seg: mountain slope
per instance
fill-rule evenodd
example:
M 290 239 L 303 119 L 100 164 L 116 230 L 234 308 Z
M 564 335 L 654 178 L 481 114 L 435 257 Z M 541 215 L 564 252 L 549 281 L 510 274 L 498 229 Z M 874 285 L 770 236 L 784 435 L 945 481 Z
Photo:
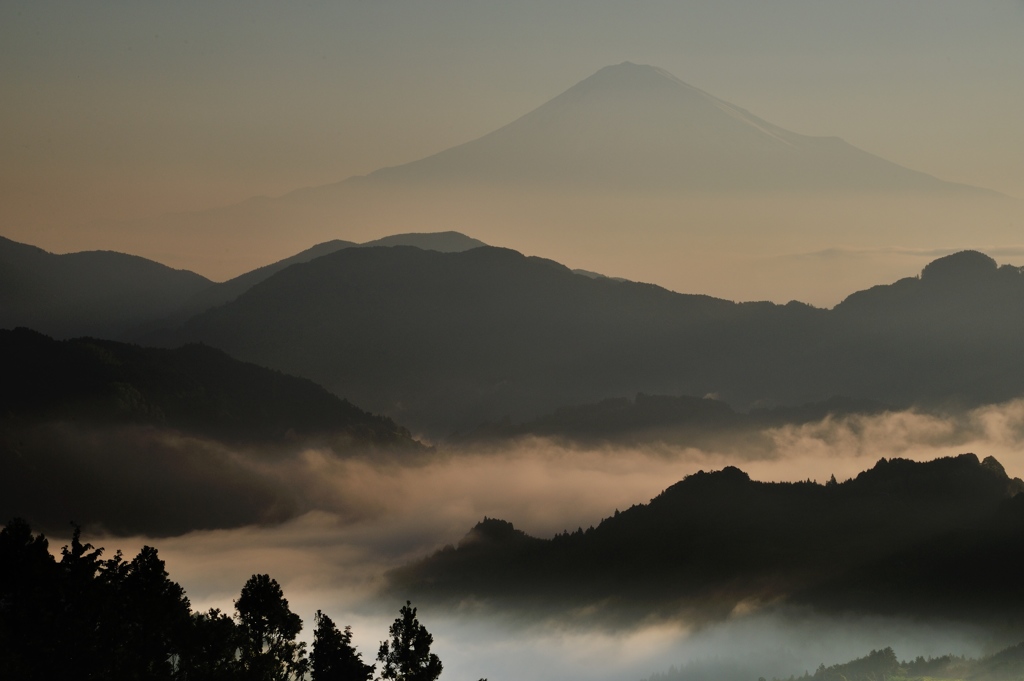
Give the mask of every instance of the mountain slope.
M 107 251 L 92 251 L 59 255 L 0 237 L 0 328 L 28 326 L 58 337 L 88 335 L 117 338 L 143 324 L 165 317 L 194 295 L 212 286 L 212 282 L 193 272 L 173 269 L 140 257 Z
M 176 325 L 201 312 L 233 300 L 246 291 L 276 273 L 294 264 L 307 262 L 342 249 L 354 247 L 395 246 L 403 245 L 442 252 L 459 252 L 487 244 L 457 232 L 450 232 L 397 234 L 361 244 L 342 240 L 334 240 L 318 244 L 297 254 L 251 271 L 224 282 L 215 284 L 199 292 L 184 303 L 173 316 L 161 322 L 162 326 Z
M 602 69 L 521 118 L 485 136 L 418 161 L 372 173 L 366 179 L 373 182 L 565 185 L 625 187 L 643 189 L 708 190 L 734 192 L 787 190 L 792 191 L 983 191 L 942 181 L 864 152 L 834 137 L 810 137 L 787 131 L 683 82 L 659 68 L 626 62 Z
M 390 590 L 450 606 L 471 600 L 519 610 L 560 613 L 587 612 L 589 616 L 617 621 L 679 615 L 716 619 L 726 617 L 741 603 L 798 602 L 819 608 L 868 613 L 891 612 L 890 595 L 898 591 L 893 582 L 914 594 L 900 601 L 902 616 L 923 615 L 953 617 L 1012 613 L 1024 603 L 1014 572 L 1024 567 L 1024 553 L 1019 542 L 1024 535 L 1024 481 L 1009 478 L 997 461 L 968 454 L 925 463 L 883 458 L 871 469 L 844 483 L 761 483 L 735 468 L 691 475 L 648 502 L 605 518 L 597 527 L 560 534 L 548 540 L 529 537 L 502 520 L 484 519 L 457 545 L 390 573 Z M 900 557 L 930 543 L 947 547 L 945 557 L 956 561 L 929 563 L 928 573 L 918 573 L 913 589 L 903 578 Z M 958 580 L 959 568 L 969 562 L 990 570 L 988 583 Z M 983 531 L 987 538 L 999 537 L 1001 544 L 971 541 L 970 537 Z M 874 569 L 883 562 L 889 570 Z
M 678 294 L 650 285 L 579 276 L 558 263 L 494 247 L 449 254 L 397 247 L 343 250 L 278 273 L 229 304 L 193 318 L 177 330 L 150 338 L 166 345 L 200 341 L 226 350 L 234 356 L 309 378 L 371 409 L 438 436 L 507 418 L 526 421 L 563 406 L 634 394 L 717 396 L 738 409 L 819 402 L 838 395 L 896 405 L 997 402 L 1024 394 L 1024 276 L 1017 267 L 975 267 L 982 255 L 969 252 L 948 257 L 927 268 L 924 276 L 855 295 L 832 311 L 799 304 L 735 303 L 710 297 Z

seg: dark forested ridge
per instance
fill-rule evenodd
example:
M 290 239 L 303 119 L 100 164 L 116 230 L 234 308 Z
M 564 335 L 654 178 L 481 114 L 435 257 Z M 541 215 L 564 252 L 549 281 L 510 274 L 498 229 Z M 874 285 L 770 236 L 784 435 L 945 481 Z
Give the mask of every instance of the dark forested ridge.
M 566 532 L 551 539 L 530 538 L 505 521 L 485 518 L 458 544 L 389 574 L 393 589 L 433 603 L 486 602 L 514 611 L 583 612 L 610 622 L 682 614 L 715 619 L 727 616 L 740 603 L 801 603 L 826 610 L 974 618 L 1005 617 L 1019 620 L 1024 594 L 1019 578 L 1024 562 L 1024 481 L 1009 478 L 998 461 L 969 454 L 922 463 L 899 459 L 883 460 L 848 482 L 757 483 L 737 468 L 691 475 L 650 501 L 615 514 L 593 528 Z
M 170 314 L 192 296 L 212 285 L 208 279 L 189 271 L 176 270 L 144 258 L 110 251 L 92 251 L 59 255 L 0 237 L 0 328 L 30 327 L 57 337 L 91 335 L 118 339 L 141 325 L 154 322 Z
M 245 359 L 316 380 L 333 391 L 412 426 L 442 436 L 508 418 L 514 422 L 534 419 L 560 407 L 627 395 L 713 395 L 739 409 L 820 402 L 836 395 L 897 405 L 977 404 L 1005 400 L 1024 394 L 1024 277 L 1018 267 L 1002 266 L 978 252 L 962 252 L 935 261 L 919 276 L 854 294 L 831 311 L 800 304 L 738 303 L 703 296 L 678 294 L 651 285 L 579 276 L 558 263 L 497 248 L 479 248 L 460 253 L 440 253 L 400 247 L 343 250 L 282 271 L 228 304 L 193 318 L 178 330 L 149 337 L 165 345 L 202 341 Z
M 201 345 L 189 345 L 174 349 L 147 348 L 113 341 L 86 338 L 58 341 L 28 329 L 0 330 L 0 372 L 5 376 L 0 386 L 0 415 L 17 422 L 66 421 L 100 424 L 151 424 L 228 441 L 251 442 L 322 439 L 343 439 L 359 445 L 413 445 L 408 432 L 386 417 L 372 415 L 310 381 L 233 359 L 220 350 Z
M 303 511 L 302 495 L 256 465 L 259 461 L 284 460 L 311 446 L 342 454 L 422 452 L 426 449 L 390 419 L 369 414 L 311 382 L 232 359 L 219 350 L 197 345 L 165 350 L 94 339 L 55 340 L 28 329 L 0 330 L 0 467 L 0 515 L 25 517 L 44 529 L 65 528 L 69 520 L 119 533 L 175 534 L 189 530 L 283 520 Z

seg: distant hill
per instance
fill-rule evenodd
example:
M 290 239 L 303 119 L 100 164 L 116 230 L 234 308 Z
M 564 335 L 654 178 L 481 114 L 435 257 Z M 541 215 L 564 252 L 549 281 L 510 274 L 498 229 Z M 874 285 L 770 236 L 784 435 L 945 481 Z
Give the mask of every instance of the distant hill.
M 191 297 L 213 285 L 209 280 L 192 272 L 173 269 L 140 257 L 107 251 L 91 251 L 59 255 L 0 237 L 0 328 L 30 327 L 60 338 L 85 335 L 118 338 L 139 326 L 167 316 Z
M 846 482 L 758 483 L 736 468 L 688 476 L 650 501 L 614 514 L 588 530 L 576 529 L 545 540 L 527 536 L 505 521 L 485 518 L 457 544 L 389 574 L 389 590 L 448 608 L 474 601 L 521 613 L 567 616 L 585 611 L 589 620 L 622 623 L 649 618 L 683 616 L 693 623 L 724 618 L 740 604 L 802 603 L 823 610 L 877 614 L 895 610 L 902 616 L 989 618 L 1019 612 L 1024 596 L 1017 577 L 1024 564 L 1024 481 L 1009 478 L 997 460 L 967 454 L 920 464 L 903 459 L 880 460 L 875 467 Z M 918 551 L 922 560 L 904 569 L 900 560 Z M 942 556 L 920 553 L 923 546 L 945 546 Z M 967 574 L 984 580 L 963 579 L 963 566 L 976 566 Z M 906 596 L 894 602 L 889 599 L 902 589 Z
M 408 455 L 426 451 L 402 428 L 386 418 L 367 413 L 309 381 L 234 360 L 218 350 L 196 344 L 168 351 L 88 338 L 59 341 L 27 329 L 0 332 L 0 516 L 28 518 L 41 527 L 65 531 L 70 520 L 118 533 L 174 534 L 191 530 L 285 520 L 304 509 L 303 497 L 279 481 L 269 463 L 282 463 L 309 447 L 339 455 Z
M 396 234 L 362 244 L 340 240 L 334 240 L 318 244 L 295 255 L 256 269 L 224 282 L 215 284 L 201 291 L 188 300 L 171 316 L 151 325 L 151 328 L 179 324 L 196 314 L 231 301 L 255 285 L 265 280 L 274 274 L 294 264 L 307 262 L 345 248 L 384 246 L 408 246 L 442 252 L 459 252 L 486 245 L 482 242 L 457 232 L 449 232 Z
M 292 256 L 246 273 L 222 283 L 215 283 L 191 272 L 173 269 L 140 257 L 106 251 L 94 251 L 57 255 L 0 237 L 0 328 L 28 327 L 59 338 L 87 336 L 120 340 L 131 340 L 159 328 L 176 325 L 201 312 L 233 300 L 253 286 L 291 265 L 306 262 L 341 249 L 351 247 L 404 245 L 443 252 L 457 252 L 486 245 L 480 241 L 456 232 L 397 234 L 363 244 L 339 240 L 321 243 Z
M 703 296 L 677 294 L 651 285 L 580 276 L 552 261 L 490 247 L 451 254 L 397 247 L 346 249 L 282 271 L 230 303 L 193 318 L 176 331 L 149 336 L 148 341 L 170 346 L 199 340 L 243 359 L 309 378 L 363 405 L 439 437 L 503 420 L 529 421 L 561 407 L 630 395 L 713 395 L 739 410 L 819 402 L 837 396 L 905 406 L 991 403 L 1024 395 L 1024 276 L 1017 267 L 998 267 L 985 255 L 968 251 L 937 260 L 921 276 L 855 294 L 831 311 L 800 304 L 739 303 Z

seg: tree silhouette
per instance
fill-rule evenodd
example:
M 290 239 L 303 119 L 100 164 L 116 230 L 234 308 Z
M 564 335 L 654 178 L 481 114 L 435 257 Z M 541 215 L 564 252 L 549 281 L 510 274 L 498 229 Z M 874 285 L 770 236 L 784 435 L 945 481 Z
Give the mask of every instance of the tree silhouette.
M 217 609 L 212 609 L 205 613 L 196 613 L 191 616 L 191 624 L 182 643 L 182 653 L 178 661 L 177 672 L 178 678 L 190 681 L 240 681 L 243 677 L 240 660 L 238 658 L 238 647 L 240 638 L 237 625 L 231 617 Z
M 341 632 L 327 615 L 318 610 L 314 618 L 315 627 L 312 651 L 310 658 L 313 681 L 370 681 L 376 665 L 367 665 L 362 662 L 361 656 L 351 644 L 351 628 L 347 626 Z
M 309 666 L 305 656 L 305 644 L 295 640 L 302 627 L 302 622 L 299 616 L 291 612 L 279 584 L 267 574 L 252 575 L 246 583 L 235 605 L 240 636 L 240 661 L 246 678 L 261 681 L 286 681 L 291 674 L 301 679 Z
M 60 610 L 56 585 L 59 575 L 56 562 L 48 549 L 48 543 L 43 535 L 34 535 L 27 522 L 19 518 L 10 521 L 0 532 L 0 678 L 21 679 L 42 679 L 49 673 L 56 679 L 65 669 L 60 662 L 61 648 L 55 625 L 57 614 Z
M 154 547 L 145 546 L 132 561 L 124 561 L 120 552 L 101 564 L 97 585 L 102 591 L 106 604 L 97 627 L 101 649 L 109 652 L 106 659 L 112 677 L 124 679 L 170 679 L 175 675 L 171 657 L 180 657 L 180 644 L 190 624 L 190 604 L 181 586 L 170 580 L 163 561 Z
M 429 652 L 434 638 L 416 619 L 417 611 L 408 600 L 400 611 L 400 615 L 388 629 L 392 640 L 381 642 L 377 658 L 381 665 L 381 679 L 392 681 L 435 681 L 442 673 L 442 664 L 437 655 Z

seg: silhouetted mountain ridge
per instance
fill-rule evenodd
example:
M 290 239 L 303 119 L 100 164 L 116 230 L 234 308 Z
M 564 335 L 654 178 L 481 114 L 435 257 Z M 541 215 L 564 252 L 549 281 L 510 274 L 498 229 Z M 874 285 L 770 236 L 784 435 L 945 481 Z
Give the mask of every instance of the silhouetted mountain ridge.
M 396 234 L 362 244 L 341 240 L 333 240 L 318 244 L 297 254 L 238 276 L 227 281 L 215 284 L 197 294 L 184 303 L 172 316 L 162 321 L 162 326 L 174 326 L 203 311 L 229 302 L 257 284 L 291 265 L 307 262 L 345 248 L 384 246 L 407 246 L 443 252 L 459 252 L 486 245 L 482 242 L 457 232 L 449 232 Z
M 836 396 L 896 405 L 984 404 L 1024 395 L 1024 315 L 1024 276 L 1017 267 L 958 266 L 963 260 L 986 262 L 982 254 L 958 254 L 928 270 L 928 274 L 854 294 L 831 311 L 800 304 L 736 303 L 706 296 L 677 294 L 653 285 L 583 277 L 552 261 L 487 246 L 455 254 L 396 247 L 347 249 L 283 270 L 228 304 L 195 317 L 175 331 L 152 335 L 147 340 L 167 345 L 201 341 L 250 361 L 309 378 L 370 408 L 439 437 L 501 420 L 530 421 L 566 405 L 583 404 L 621 395 L 713 395 L 740 410 L 821 402 Z M 949 286 L 950 275 L 970 283 Z
M 562 533 L 548 540 L 527 537 L 502 520 L 485 519 L 456 547 L 447 547 L 426 559 L 390 573 L 390 589 L 449 606 L 468 600 L 520 611 L 538 611 L 563 615 L 584 610 L 614 623 L 657 615 L 718 619 L 727 616 L 740 603 L 802 603 L 823 609 L 872 613 L 889 612 L 889 596 L 900 587 L 915 596 L 899 600 L 904 616 L 978 617 L 1010 613 L 1024 604 L 1024 591 L 1018 587 L 1014 571 L 1024 567 L 1024 503 L 1024 481 L 1008 477 L 997 461 L 968 454 L 921 463 L 900 459 L 881 459 L 873 468 L 846 482 L 763 483 L 734 467 L 689 475 L 650 501 L 607 517 L 595 527 Z M 944 562 L 929 561 L 926 573 L 903 571 L 900 560 L 931 544 L 945 547 Z M 962 583 L 958 572 L 968 560 L 983 570 L 1000 561 L 984 583 Z M 913 573 L 913 586 L 903 580 Z
M 31 327 L 58 337 L 85 335 L 120 337 L 138 326 L 165 317 L 194 295 L 212 285 L 210 281 L 192 272 L 174 269 L 140 257 L 109 251 L 92 251 L 59 255 L 0 237 L 0 328 Z
M 86 336 L 119 340 L 132 340 L 158 329 L 175 326 L 204 311 L 231 301 L 253 286 L 291 265 L 309 261 L 344 248 L 405 245 L 445 252 L 457 252 L 486 245 L 480 241 L 457 232 L 445 232 L 396 234 L 362 244 L 340 240 L 333 240 L 316 245 L 297 254 L 246 273 L 225 282 L 214 283 L 192 272 L 172 269 L 159 263 L 136 256 L 108 251 L 92 251 L 55 255 L 36 247 L 0 237 L 0 328 L 33 328 L 59 338 Z

